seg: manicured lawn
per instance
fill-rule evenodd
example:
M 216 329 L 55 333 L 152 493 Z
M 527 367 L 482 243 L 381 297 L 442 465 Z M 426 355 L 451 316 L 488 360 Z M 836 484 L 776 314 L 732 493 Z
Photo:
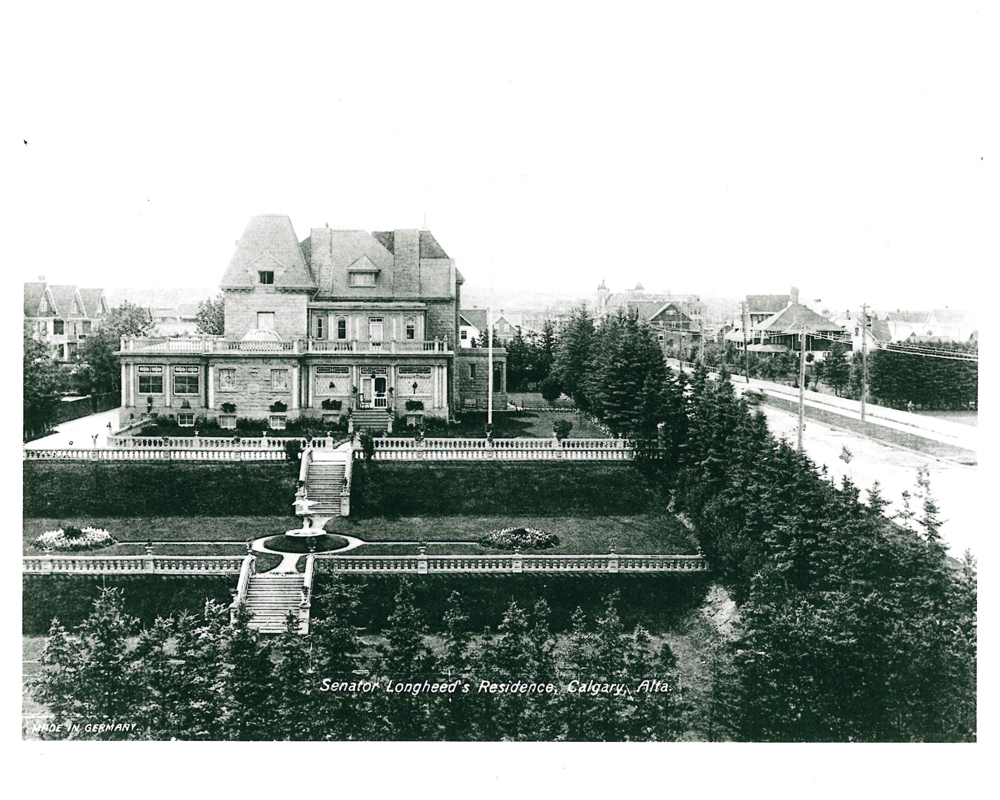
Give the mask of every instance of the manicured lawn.
M 547 554 L 598 554 L 608 552 L 611 536 L 615 536 L 617 552 L 624 554 L 687 554 L 697 552 L 694 536 L 673 516 L 661 514 L 631 516 L 583 517 L 524 517 L 515 515 L 504 517 L 413 517 L 394 519 L 377 518 L 367 519 L 343 518 L 331 521 L 326 530 L 356 537 L 368 542 L 408 541 L 413 542 L 461 542 L 475 545 L 474 553 L 500 553 L 505 551 L 481 548 L 474 543 L 494 529 L 509 527 L 528 527 L 554 533 L 559 537 L 559 545 L 539 552 Z M 448 553 L 471 552 L 467 546 L 462 549 L 449 547 L 442 551 Z M 357 554 L 378 554 L 358 549 Z
M 89 554 L 126 555 L 142 553 L 145 541 L 184 542 L 237 542 L 224 551 L 215 551 L 205 546 L 193 546 L 180 550 L 171 551 L 168 546 L 155 546 L 154 552 L 158 554 L 187 555 L 201 554 L 210 555 L 231 555 L 246 551 L 242 544 L 251 539 L 281 534 L 290 529 L 301 527 L 295 517 L 190 517 L 111 518 L 65 518 L 61 519 L 23 518 L 23 543 L 24 555 L 37 555 L 43 552 L 32 546 L 33 540 L 43 532 L 70 525 L 79 527 L 92 526 L 108 530 L 120 544 Z M 225 545 L 212 545 L 221 548 Z
M 550 405 L 540 392 L 508 392 L 508 401 L 512 404 L 521 407 L 525 406 L 534 408 L 541 407 L 546 407 Z M 555 406 L 562 408 L 573 408 L 574 404 L 571 398 L 563 394 L 556 401 Z
M 568 420 L 573 426 L 568 438 L 607 438 L 606 434 L 583 415 L 579 413 L 532 411 L 498 411 L 493 414 L 493 435 L 498 438 L 541 438 L 550 439 L 553 435 L 553 423 L 560 419 Z M 433 438 L 481 438 L 485 436 L 486 412 L 464 412 L 460 421 L 441 430 L 427 430 L 425 436 Z M 394 429 L 392 436 L 414 436 L 416 432 L 412 429 Z

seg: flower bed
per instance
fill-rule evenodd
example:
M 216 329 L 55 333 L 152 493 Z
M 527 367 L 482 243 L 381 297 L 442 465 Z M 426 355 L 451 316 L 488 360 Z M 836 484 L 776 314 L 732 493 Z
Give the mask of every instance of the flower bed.
M 537 550 L 550 548 L 559 544 L 559 538 L 554 534 L 531 528 L 505 528 L 492 532 L 480 540 L 482 545 L 499 549 L 512 550 L 516 548 Z
M 34 546 L 47 551 L 53 550 L 60 551 L 84 551 L 104 548 L 117 543 L 107 530 L 92 527 L 76 528 L 68 525 L 65 530 L 61 528 L 43 533 L 35 539 Z

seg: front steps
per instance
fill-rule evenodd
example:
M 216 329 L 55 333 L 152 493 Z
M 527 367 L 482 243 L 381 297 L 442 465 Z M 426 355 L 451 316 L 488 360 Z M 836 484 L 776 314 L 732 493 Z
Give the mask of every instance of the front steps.
M 269 573 L 255 574 L 250 577 L 245 604 L 251 615 L 249 626 L 263 633 L 285 633 L 287 616 L 291 611 L 298 620 L 300 607 L 303 597 L 304 577 L 302 573 Z
M 368 430 L 370 432 L 381 433 L 388 431 L 391 418 L 387 409 L 353 409 L 351 416 L 354 431 Z
M 344 487 L 345 467 L 344 462 L 330 461 L 323 461 L 315 459 L 309 464 L 306 479 L 306 487 L 308 500 L 312 502 L 310 509 L 310 516 L 319 517 L 333 517 L 341 515 L 341 500 Z

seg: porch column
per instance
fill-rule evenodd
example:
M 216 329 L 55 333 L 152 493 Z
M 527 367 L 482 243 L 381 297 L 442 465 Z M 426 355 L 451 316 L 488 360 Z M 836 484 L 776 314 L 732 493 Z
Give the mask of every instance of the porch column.
M 299 365 L 292 366 L 292 410 L 297 410 L 299 407 L 300 396 L 301 390 Z
M 122 362 L 121 367 L 121 407 L 127 407 L 127 377 L 128 371 L 125 362 Z
M 440 367 L 436 364 L 433 368 L 432 382 L 433 390 L 433 408 L 440 408 L 439 399 Z
M 310 365 L 306 370 L 306 379 L 307 383 L 306 388 L 306 408 L 313 408 L 313 388 L 314 376 L 313 378 L 314 368 Z
M 172 365 L 167 363 L 164 367 L 165 377 L 164 386 L 165 407 L 171 407 L 171 392 L 172 370 Z
M 215 390 L 214 385 L 215 365 L 207 365 L 207 385 L 208 391 L 207 408 L 211 410 L 215 408 Z

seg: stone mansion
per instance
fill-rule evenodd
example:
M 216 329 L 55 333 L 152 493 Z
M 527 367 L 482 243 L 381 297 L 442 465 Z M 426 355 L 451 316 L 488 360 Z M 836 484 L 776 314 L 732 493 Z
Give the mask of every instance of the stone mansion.
M 214 420 L 227 429 L 235 427 L 238 416 L 263 421 L 273 429 L 282 429 L 290 418 L 312 417 L 334 424 L 349 416 L 355 425 L 385 430 L 395 418 L 405 424 L 420 424 L 427 416 L 445 419 L 463 410 L 485 410 L 489 391 L 487 350 L 458 348 L 463 275 L 428 230 L 373 232 L 316 228 L 300 243 L 288 216 L 270 215 L 252 217 L 220 282 L 226 315 L 224 337 L 122 339 L 120 353 L 122 376 L 121 421 L 123 427 L 146 417 L 164 416 L 188 427 Z M 506 409 L 504 349 L 494 350 L 493 409 Z

